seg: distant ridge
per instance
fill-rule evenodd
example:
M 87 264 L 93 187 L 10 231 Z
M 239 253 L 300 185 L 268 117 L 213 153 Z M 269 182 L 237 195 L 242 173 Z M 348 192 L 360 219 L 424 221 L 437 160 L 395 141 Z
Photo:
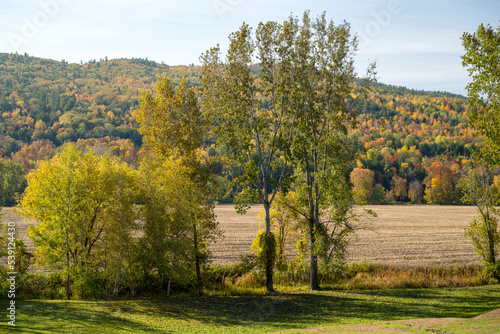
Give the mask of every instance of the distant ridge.
M 200 85 L 201 66 L 172 66 L 145 59 L 108 59 L 92 60 L 78 64 L 23 55 L 0 53 L 0 147 L 4 147 L 8 155 L 25 145 L 41 139 L 51 140 L 56 146 L 66 141 L 75 141 L 79 139 L 109 137 L 130 139 L 137 145 L 141 145 L 141 137 L 138 133 L 133 111 L 138 107 L 142 91 L 153 90 L 157 78 L 165 75 L 176 84 L 185 76 L 189 86 Z M 466 98 L 458 94 L 417 90 L 374 82 L 368 100 L 358 100 L 359 126 L 355 132 L 367 150 L 374 146 L 399 148 L 406 144 L 423 145 L 421 150 L 431 156 L 452 152 L 452 156 L 468 156 L 473 149 L 467 145 L 474 141 L 470 135 L 465 114 L 467 107 Z M 426 149 L 435 145 L 435 149 Z

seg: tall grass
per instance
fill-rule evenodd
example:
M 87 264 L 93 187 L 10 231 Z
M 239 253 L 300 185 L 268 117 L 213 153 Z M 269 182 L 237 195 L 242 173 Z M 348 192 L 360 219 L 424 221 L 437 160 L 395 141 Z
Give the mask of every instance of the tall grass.
M 454 287 L 461 286 L 478 286 L 498 283 L 498 280 L 487 276 L 482 267 L 478 265 L 446 266 L 422 266 L 418 267 L 375 265 L 367 263 L 357 263 L 349 266 L 345 276 L 335 281 L 329 280 L 323 282 L 325 288 L 346 290 L 359 289 L 385 289 L 418 288 Z
M 327 274 L 323 273 L 320 277 L 321 288 L 328 290 L 361 290 L 447 287 L 468 286 L 478 286 L 498 283 L 498 280 L 487 276 L 481 266 L 477 265 L 445 266 L 424 266 L 418 267 L 381 265 L 364 262 L 350 264 L 333 274 Z M 207 289 L 222 295 L 233 295 L 258 293 L 262 292 L 265 284 L 265 276 L 257 270 L 249 268 L 243 271 L 241 265 L 227 265 L 210 267 L 209 271 L 205 271 L 205 280 Z M 274 276 L 275 285 L 277 290 L 285 292 L 307 290 L 308 286 L 307 272 L 299 275 L 277 270 Z
M 321 273 L 320 278 L 320 285 L 325 290 L 373 290 L 470 286 L 497 284 L 498 280 L 488 275 L 482 266 L 476 265 L 448 266 L 427 266 L 417 267 L 380 265 L 367 262 L 349 264 L 333 273 Z M 231 296 L 262 295 L 265 291 L 265 275 L 248 261 L 243 263 L 206 266 L 201 274 L 206 295 Z M 65 289 L 62 276 L 55 273 L 26 273 L 17 278 L 17 290 L 20 298 L 49 299 L 56 299 L 63 298 Z M 308 281 L 307 268 L 301 271 L 283 270 L 275 270 L 274 281 L 276 290 L 284 293 L 308 290 Z M 148 284 L 141 289 L 138 285 L 136 295 L 123 294 L 123 298 L 142 298 L 150 296 L 152 291 L 156 291 L 155 296 L 159 294 L 158 289 Z M 195 284 L 181 285 L 175 287 L 174 296 L 185 296 L 196 295 Z M 9 288 L 5 270 L 0 270 L 0 280 L 5 283 L 0 284 L 0 291 L 5 296 Z

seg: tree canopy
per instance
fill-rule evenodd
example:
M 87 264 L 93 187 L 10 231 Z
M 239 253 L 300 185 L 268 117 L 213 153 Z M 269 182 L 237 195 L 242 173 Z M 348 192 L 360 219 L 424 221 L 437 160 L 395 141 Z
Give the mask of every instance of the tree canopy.
M 500 27 L 494 28 L 489 25 L 485 26 L 482 23 L 474 33 L 464 33 L 462 37 L 463 45 L 465 49 L 465 53 L 462 57 L 463 61 L 463 65 L 467 67 L 472 80 L 467 86 L 469 100 L 467 101 L 471 107 L 468 114 L 469 123 L 485 140 L 482 153 L 483 158 L 490 163 L 494 165 L 500 165 Z

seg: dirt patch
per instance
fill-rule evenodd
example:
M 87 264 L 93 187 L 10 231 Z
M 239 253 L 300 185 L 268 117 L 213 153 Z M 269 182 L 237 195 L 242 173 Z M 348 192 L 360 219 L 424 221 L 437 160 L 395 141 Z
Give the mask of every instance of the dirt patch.
M 498 309 L 487 313 L 474 317 L 474 319 L 478 319 L 493 318 L 500 318 L 500 309 Z
M 344 325 L 324 327 L 312 328 L 300 330 L 290 330 L 277 332 L 274 334 L 283 333 L 333 333 L 337 334 L 352 333 L 362 333 L 366 334 L 379 333 L 428 333 L 445 334 L 452 333 L 452 330 L 447 331 L 447 328 L 459 326 L 466 323 L 466 327 L 472 321 L 485 318 L 494 319 L 500 319 L 500 309 L 498 309 L 470 319 L 452 318 L 426 319 L 419 319 L 377 322 L 362 324 Z

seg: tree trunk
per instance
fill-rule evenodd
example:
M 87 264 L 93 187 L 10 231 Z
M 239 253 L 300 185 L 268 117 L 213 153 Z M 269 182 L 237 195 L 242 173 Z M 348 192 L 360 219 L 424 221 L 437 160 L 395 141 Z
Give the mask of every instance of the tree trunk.
M 308 170 L 306 173 L 306 182 L 310 187 L 308 192 L 309 210 L 309 224 L 310 246 L 310 290 L 312 291 L 320 289 L 319 285 L 318 270 L 318 261 L 317 256 L 315 253 L 316 235 L 316 231 L 317 205 L 316 196 L 313 196 L 313 189 L 314 183 L 311 175 Z
M 309 224 L 310 242 L 310 290 L 312 291 L 321 289 L 320 288 L 319 284 L 318 271 L 318 264 L 317 255 L 315 254 L 314 247 L 316 240 L 314 222 L 310 220 Z
M 115 275 L 115 279 L 112 295 L 113 298 L 117 296 L 118 290 L 118 284 L 119 274 L 117 274 Z
M 266 274 L 266 293 L 274 293 L 273 280 L 273 265 L 275 264 L 268 260 L 266 260 L 265 266 L 266 266 L 265 270 Z M 264 200 L 265 218 L 266 228 L 265 232 L 267 238 L 271 232 L 270 209 L 270 203 L 265 201 Z M 267 247 L 268 254 L 265 254 L 265 258 L 268 259 L 275 258 L 269 252 L 273 251 Z
M 67 300 L 71 299 L 70 298 L 70 282 L 69 284 L 70 276 L 69 271 L 70 263 L 69 244 L 69 238 L 67 230 L 66 232 L 66 250 L 67 268 L 66 289 L 66 292 Z
M 171 286 L 173 278 L 174 272 L 174 268 L 176 260 L 176 255 L 174 251 L 173 256 L 171 271 L 167 287 L 167 296 L 170 297 L 171 293 Z
M 489 220 L 489 216 L 488 219 L 488 230 L 487 232 L 488 236 L 489 248 L 490 258 L 490 262 L 491 264 L 495 264 L 496 263 L 495 252 L 495 246 L 493 233 Z
M 198 236 L 197 231 L 196 222 L 193 222 L 193 237 L 194 249 L 195 263 L 197 282 L 198 288 L 198 292 L 199 296 L 203 296 L 203 286 L 201 277 L 200 262 L 200 258 L 198 242 Z

